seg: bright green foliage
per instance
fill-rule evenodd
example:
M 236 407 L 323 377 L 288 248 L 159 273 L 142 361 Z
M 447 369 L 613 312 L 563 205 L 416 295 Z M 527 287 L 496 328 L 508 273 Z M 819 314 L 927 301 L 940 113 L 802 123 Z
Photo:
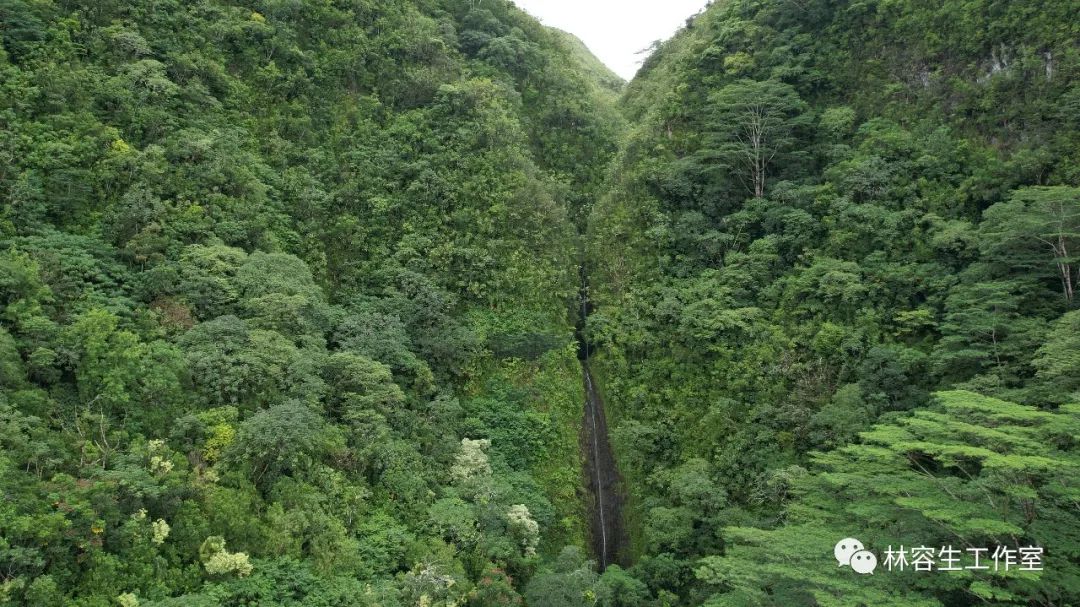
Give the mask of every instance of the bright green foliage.
M 225 540 L 219 536 L 207 538 L 200 548 L 199 554 L 207 573 L 213 576 L 221 576 L 229 574 L 235 574 L 241 577 L 250 575 L 253 569 L 247 555 L 242 553 L 232 553 L 225 550 Z
M 539 530 L 539 525 L 532 517 L 527 507 L 523 504 L 517 504 L 510 507 L 506 514 L 507 522 L 512 533 L 516 537 L 523 552 L 527 556 L 535 556 L 540 539 Z
M 101 309 L 86 312 L 74 320 L 61 337 L 72 357 L 79 400 L 86 405 L 89 411 L 125 422 L 132 420 L 143 423 L 139 429 L 160 425 L 174 413 L 179 402 L 181 363 L 179 354 L 175 348 L 161 341 L 142 344 L 135 333 L 119 329 L 117 317 Z
M 708 605 L 945 605 L 991 598 L 994 605 L 1037 605 L 1070 604 L 1080 598 L 1080 578 L 1070 562 L 1080 554 L 1075 504 L 1080 458 L 1074 439 L 1080 429 L 1075 404 L 1054 413 L 960 391 L 937 393 L 935 405 L 864 432 L 859 443 L 814 456 L 810 471 L 800 470 L 790 483 L 791 501 L 784 507 L 783 524 L 774 529 L 730 528 L 724 531 L 730 542 L 723 556 L 705 558 L 697 570 L 698 577 L 718 591 Z M 1045 548 L 1041 571 L 978 571 L 918 571 L 885 567 L 884 554 L 888 546 L 953 546 L 958 549 L 1033 546 Z M 831 547 L 844 537 L 856 537 L 878 554 L 879 565 L 873 576 L 859 576 L 848 569 L 838 569 Z

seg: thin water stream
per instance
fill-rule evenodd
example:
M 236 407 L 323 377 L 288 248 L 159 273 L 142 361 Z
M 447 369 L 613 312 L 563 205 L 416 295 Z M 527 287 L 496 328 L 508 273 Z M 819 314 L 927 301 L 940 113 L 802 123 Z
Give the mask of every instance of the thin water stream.
M 578 326 L 579 357 L 582 367 L 585 398 L 581 436 L 581 445 L 585 460 L 585 482 L 589 497 L 591 543 L 593 554 L 601 571 L 611 564 L 616 563 L 626 564 L 628 539 L 623 522 L 622 510 L 625 501 L 620 477 L 609 439 L 604 406 L 589 366 L 589 359 L 593 352 L 587 339 L 585 328 L 591 308 L 588 297 L 587 276 L 582 268 L 582 284 L 580 310 Z

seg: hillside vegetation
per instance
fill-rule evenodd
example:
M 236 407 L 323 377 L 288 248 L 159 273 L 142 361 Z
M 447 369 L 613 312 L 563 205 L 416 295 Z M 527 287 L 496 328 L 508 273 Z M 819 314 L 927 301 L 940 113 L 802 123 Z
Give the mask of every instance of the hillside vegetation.
M 1080 604 L 1080 20 L 1080 0 L 717 0 L 650 56 L 635 81 L 623 84 L 571 34 L 546 28 L 505 0 L 0 0 L 0 605 L 36 607 L 851 607 L 1067 606 Z M 582 353 L 588 358 L 591 405 L 603 405 L 614 456 L 594 485 L 618 486 L 618 565 L 597 568 L 591 491 L 584 469 Z M 983 549 L 987 570 L 900 570 L 886 566 L 886 549 L 903 545 L 933 551 Z M 852 537 L 878 556 L 874 576 L 838 566 L 832 547 Z M 993 569 L 998 547 L 1042 549 L 1038 568 Z
M 1077 2 L 718 0 L 649 58 L 621 102 L 632 126 L 607 191 L 590 218 L 594 314 L 589 327 L 607 400 L 615 450 L 632 495 L 637 576 L 661 605 L 1065 605 L 1080 602 L 1080 520 L 1077 503 L 1077 410 L 1062 404 L 1080 401 L 1077 280 L 1080 239 L 1080 51 Z M 1047 553 L 1044 572 L 881 572 L 882 550 L 889 546 L 1043 546 Z M 837 566 L 831 547 L 848 536 L 878 550 L 879 572 L 863 578 Z
M 577 296 L 578 241 L 573 218 L 583 216 L 615 147 L 620 121 L 584 50 L 502 1 L 100 1 L 0 0 L 0 489 L 0 603 L 31 606 L 514 605 L 537 567 L 570 546 L 586 546 L 578 439 L 582 394 L 567 301 Z

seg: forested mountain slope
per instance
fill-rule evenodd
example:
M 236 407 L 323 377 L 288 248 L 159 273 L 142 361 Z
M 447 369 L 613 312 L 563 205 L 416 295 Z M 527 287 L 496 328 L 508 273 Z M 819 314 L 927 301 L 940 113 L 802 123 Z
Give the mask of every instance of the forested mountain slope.
M 0 515 L 0 603 L 32 606 L 515 605 L 538 564 L 586 540 L 577 434 L 583 396 L 567 305 L 577 295 L 578 238 L 573 218 L 584 218 L 615 148 L 620 125 L 610 88 L 580 44 L 544 27 L 502 0 L 185 1 L 0 0 Z M 560 560 L 584 568 L 584 554 L 571 548 Z
M 637 566 L 631 571 L 660 605 L 1080 605 L 1080 520 L 1077 503 L 1077 409 L 1061 405 L 1080 400 L 1080 309 L 1074 286 L 1080 278 L 1080 31 L 1078 2 L 725 0 L 715 2 L 650 57 L 621 102 L 632 126 L 607 192 L 590 217 L 593 368 L 605 390 L 613 444 L 629 488 Z M 832 559 L 833 543 L 852 536 L 881 552 L 887 545 L 1044 546 L 1045 573 L 883 572 L 861 578 Z
M 867 606 L 1080 605 L 1080 393 L 1080 26 L 1077 0 L 720 0 L 660 47 L 626 88 L 573 36 L 541 26 L 506 0 L 0 0 L 0 604 L 53 607 L 484 607 Z M 584 396 L 573 323 L 581 309 L 593 408 L 603 402 L 622 488 L 630 548 L 602 573 L 589 561 L 588 500 L 579 442 Z M 884 549 L 897 546 L 1044 548 L 1039 570 L 887 571 Z M 832 545 L 854 536 L 881 557 L 873 577 L 837 565 Z

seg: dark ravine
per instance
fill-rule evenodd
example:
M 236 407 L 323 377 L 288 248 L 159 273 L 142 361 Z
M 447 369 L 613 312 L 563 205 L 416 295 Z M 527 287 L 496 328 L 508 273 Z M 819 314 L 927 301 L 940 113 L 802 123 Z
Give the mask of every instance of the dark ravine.
M 600 571 L 612 564 L 628 565 L 628 538 L 623 520 L 624 499 L 621 479 L 608 438 L 606 419 L 603 404 L 596 390 L 587 361 L 582 361 L 586 397 L 582 433 L 582 443 L 586 453 L 587 488 L 591 501 L 591 535 L 593 552 Z
M 624 496 L 621 478 L 609 440 L 604 406 L 591 373 L 588 362 L 592 352 L 585 334 L 585 324 L 591 308 L 587 295 L 587 279 L 583 268 L 582 278 L 581 302 L 577 334 L 579 346 L 579 357 L 582 367 L 585 399 L 580 438 L 581 446 L 585 461 L 585 484 L 589 501 L 591 550 L 601 572 L 612 564 L 628 565 L 628 539 L 623 518 Z

